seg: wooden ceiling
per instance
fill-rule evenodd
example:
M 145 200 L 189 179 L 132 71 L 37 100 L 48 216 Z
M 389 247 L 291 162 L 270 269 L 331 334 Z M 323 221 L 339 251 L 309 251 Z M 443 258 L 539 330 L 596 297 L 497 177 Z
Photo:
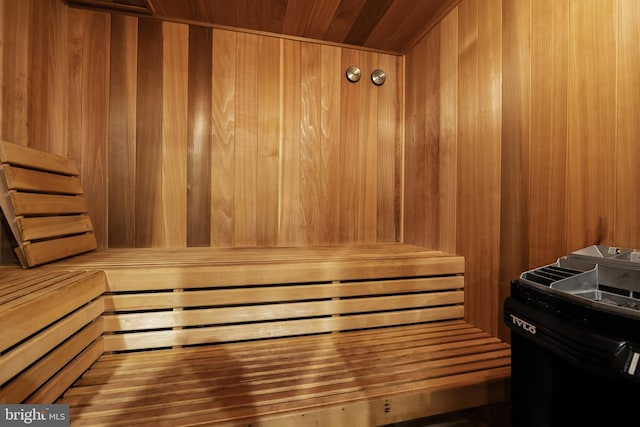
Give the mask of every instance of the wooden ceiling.
M 62 0 L 71 6 L 105 10 L 110 12 L 152 16 L 159 19 L 208 25 L 225 28 L 232 28 L 255 32 L 263 32 L 318 40 L 323 42 L 345 44 L 401 54 L 409 50 L 443 17 L 462 0 Z

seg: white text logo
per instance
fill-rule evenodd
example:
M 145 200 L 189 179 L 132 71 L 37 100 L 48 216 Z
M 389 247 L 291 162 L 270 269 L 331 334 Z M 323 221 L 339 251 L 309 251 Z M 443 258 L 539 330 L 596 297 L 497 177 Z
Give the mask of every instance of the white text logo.
M 513 324 L 514 324 L 519 327 L 532 334 L 536 334 L 536 326 L 521 319 L 511 314 L 510 316 L 512 320 Z

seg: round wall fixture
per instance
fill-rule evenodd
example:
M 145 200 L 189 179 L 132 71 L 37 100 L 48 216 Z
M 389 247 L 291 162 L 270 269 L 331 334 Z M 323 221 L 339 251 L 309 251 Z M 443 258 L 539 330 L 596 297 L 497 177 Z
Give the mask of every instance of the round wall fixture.
M 360 80 L 361 76 L 361 72 L 360 68 L 354 65 L 352 65 L 347 68 L 346 73 L 346 77 L 350 82 L 354 82 L 354 83 Z
M 383 70 L 379 69 L 377 69 L 373 71 L 371 75 L 371 79 L 374 84 L 378 86 L 380 86 L 384 84 L 386 80 L 386 74 Z

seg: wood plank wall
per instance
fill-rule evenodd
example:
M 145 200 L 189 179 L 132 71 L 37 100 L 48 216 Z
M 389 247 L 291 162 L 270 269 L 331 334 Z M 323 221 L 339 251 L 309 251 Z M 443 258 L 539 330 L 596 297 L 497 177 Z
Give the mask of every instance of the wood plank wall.
M 525 269 L 553 262 L 559 256 L 582 247 L 598 243 L 628 247 L 640 247 L 640 176 L 633 170 L 640 160 L 640 121 L 636 118 L 640 107 L 639 65 L 640 7 L 635 0 L 465 0 L 406 56 L 407 104 L 406 175 L 405 241 L 448 250 L 467 257 L 467 298 L 472 300 L 465 315 L 473 322 L 490 331 L 506 335 L 500 315 L 501 304 L 508 291 L 509 282 Z
M 267 246 L 367 242 L 392 242 L 400 240 L 403 89 L 402 57 L 312 43 L 71 9 L 58 0 L 0 0 L 0 80 L 2 84 L 2 108 L 0 116 L 0 138 L 78 159 L 101 247 Z M 355 85 L 343 78 L 347 65 L 360 65 L 364 78 Z M 387 72 L 387 84 L 375 87 L 367 77 L 378 66 Z

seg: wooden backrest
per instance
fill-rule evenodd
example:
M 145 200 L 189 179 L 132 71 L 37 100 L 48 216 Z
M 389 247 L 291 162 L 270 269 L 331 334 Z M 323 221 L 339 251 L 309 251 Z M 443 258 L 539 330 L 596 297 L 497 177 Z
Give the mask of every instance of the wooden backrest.
M 96 249 L 97 245 L 90 216 L 88 214 L 88 204 L 83 192 L 78 169 L 74 161 L 58 156 L 0 140 L 0 206 L 17 243 L 16 254 L 24 268 L 31 267 Z
M 104 272 L 60 271 L 36 269 L 27 271 L 4 268 L 0 268 L 0 387 L 0 403 L 52 403 L 103 353 L 101 316 L 105 307 L 101 298 L 106 285 Z

